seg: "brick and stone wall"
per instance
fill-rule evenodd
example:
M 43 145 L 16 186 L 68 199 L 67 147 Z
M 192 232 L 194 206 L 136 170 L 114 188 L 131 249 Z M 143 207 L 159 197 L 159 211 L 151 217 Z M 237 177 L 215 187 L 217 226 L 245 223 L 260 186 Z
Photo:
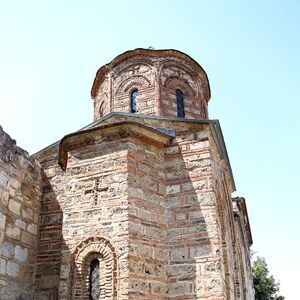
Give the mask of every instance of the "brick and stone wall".
M 138 90 L 138 114 L 163 116 L 168 117 L 177 117 L 177 112 L 176 89 L 180 89 L 184 97 L 184 108 L 186 118 L 193 119 L 208 119 L 208 114 L 207 105 L 210 96 L 208 82 L 206 75 L 202 68 L 193 61 L 187 56 L 177 51 L 168 51 L 164 54 L 158 55 L 156 51 L 141 49 L 137 56 L 131 57 L 125 53 L 123 58 L 118 57 L 109 64 L 99 70 L 96 77 L 92 92 L 92 97 L 94 101 L 94 120 L 99 118 L 110 112 L 131 112 L 131 108 L 130 95 L 133 90 Z
M 241 197 L 237 197 L 232 199 L 233 203 L 234 219 L 235 241 L 235 257 L 234 255 L 235 263 L 235 298 L 244 300 L 245 299 L 253 299 L 255 294 L 253 284 L 252 272 L 251 267 L 251 260 L 250 247 L 252 244 L 252 239 L 246 205 L 245 199 Z
M 163 148 L 136 140 L 129 149 L 128 158 L 128 176 L 129 188 L 128 192 L 129 216 L 129 268 L 130 272 L 129 299 L 166 299 L 168 290 L 166 268 L 166 208 L 165 191 L 164 157 Z
M 41 169 L 40 165 L 36 160 L 29 156 L 27 152 L 16 146 L 16 142 L 0 128 L 0 234 L 0 300 L 16 299 L 31 300 L 34 298 L 34 282 L 39 220 L 41 188 Z
M 118 136 L 111 131 L 105 138 L 103 133 L 95 135 L 100 142 L 93 144 L 83 144 L 77 148 L 69 151 L 65 173 L 57 165 L 57 148 L 40 159 L 44 170 L 44 193 L 42 199 L 41 223 L 37 273 L 38 299 L 50 299 L 56 295 L 61 299 L 78 299 L 88 297 L 88 277 L 86 272 L 93 253 L 102 260 L 102 252 L 107 253 L 108 261 L 103 260 L 102 269 L 102 293 L 110 299 L 195 299 L 206 296 L 213 296 L 220 299 L 233 299 L 227 292 L 226 269 L 226 250 L 222 245 L 227 233 L 221 230 L 219 215 L 224 215 L 224 208 L 218 209 L 217 201 L 225 202 L 225 194 L 218 195 L 216 182 L 222 182 L 223 164 L 217 152 L 215 143 L 207 124 L 181 122 L 174 120 L 115 115 L 95 126 L 99 128 L 114 124 L 132 121 L 154 128 L 172 128 L 176 133 L 169 146 L 151 142 L 151 137 L 132 137 L 129 132 L 123 131 Z M 225 193 L 230 193 L 231 186 Z M 75 139 L 80 145 L 80 139 Z
M 35 300 L 88 300 L 90 295 L 92 266 L 95 259 L 99 264 L 99 279 L 96 288 L 100 294 L 100 299 L 113 300 L 139 299 L 143 300 L 158 299 L 181 300 L 212 299 L 253 299 L 250 270 L 249 250 L 252 240 L 245 202 L 235 199 L 233 211 L 231 195 L 235 187 L 219 122 L 208 120 L 207 105 L 210 95 L 208 79 L 203 69 L 187 55 L 175 50 L 154 51 L 145 49 L 137 49 L 123 54 L 98 70 L 92 90 L 94 105 L 94 123 L 83 130 L 67 135 L 58 143 L 52 145 L 36 154 L 41 167 L 23 151 L 16 147 L 11 139 L 1 131 L 2 142 L 0 183 L 2 202 L 0 208 L 1 251 L 0 270 L 0 288 L 7 299 L 21 296 L 25 299 L 32 299 L 35 287 Z M 177 118 L 176 89 L 180 89 L 184 96 L 185 118 Z M 139 94 L 138 114 L 130 114 L 130 93 L 137 88 Z M 37 249 L 37 234 L 39 238 Z
M 212 168 L 211 141 L 209 141 L 209 133 L 205 127 L 199 126 L 195 127 L 182 124 L 175 126 L 177 134 L 172 146 L 165 149 L 166 194 L 167 208 L 167 268 L 169 292 L 169 299 L 197 299 L 201 297 L 219 297 L 223 299 L 225 287 L 223 281 L 222 262 L 220 250 L 221 239 L 216 216 L 216 196 L 214 190 L 214 176 Z

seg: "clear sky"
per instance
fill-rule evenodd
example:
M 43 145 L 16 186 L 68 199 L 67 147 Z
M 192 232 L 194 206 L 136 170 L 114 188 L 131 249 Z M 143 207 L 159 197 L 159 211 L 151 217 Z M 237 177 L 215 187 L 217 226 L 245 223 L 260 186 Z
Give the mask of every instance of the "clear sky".
M 122 52 L 139 47 L 152 47 L 156 49 L 173 48 L 185 52 L 196 60 L 206 71 L 210 81 L 212 96 L 209 106 L 210 119 L 220 119 L 238 191 L 234 194 L 246 197 L 254 242 L 253 249 L 266 259 L 272 274 L 281 281 L 281 291 L 287 300 L 299 299 L 300 261 L 299 257 L 300 241 L 299 235 L 300 199 L 298 188 L 300 180 L 299 136 L 300 46 L 300 1 L 263 1 L 177 1 L 173 0 L 131 1 L 68 0 L 62 1 L 0 0 L 0 123 L 19 145 L 32 154 L 92 121 L 92 104 L 90 92 L 95 73 L 100 67 Z

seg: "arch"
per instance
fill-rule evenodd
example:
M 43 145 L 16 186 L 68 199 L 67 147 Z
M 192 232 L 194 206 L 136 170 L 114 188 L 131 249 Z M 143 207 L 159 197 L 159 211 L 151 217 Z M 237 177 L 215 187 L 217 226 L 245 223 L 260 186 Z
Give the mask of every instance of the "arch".
M 91 264 L 95 259 L 99 260 L 100 281 L 99 286 L 101 295 L 101 299 L 110 300 L 115 299 L 116 291 L 116 274 L 117 270 L 116 255 L 114 250 L 109 241 L 101 237 L 90 237 L 79 244 L 76 248 L 72 256 L 73 258 L 73 267 L 70 299 L 86 300 L 90 300 L 90 280 Z
M 149 59 L 158 61 L 162 59 L 167 60 L 171 60 L 176 62 L 181 61 L 185 65 L 189 67 L 189 69 L 193 70 L 196 76 L 201 82 L 201 86 L 203 90 L 203 95 L 206 102 L 208 102 L 210 98 L 210 90 L 208 78 L 206 73 L 202 67 L 193 59 L 188 55 L 184 53 L 177 50 L 172 49 L 158 50 L 152 50 L 139 48 L 133 50 L 127 51 L 121 54 L 112 60 L 109 64 L 105 65 L 98 70 L 95 78 L 91 92 L 92 99 L 94 98 L 97 90 L 99 86 L 102 82 L 105 75 L 122 63 L 134 59 L 140 59 L 141 57 Z
M 145 77 L 144 76 L 136 75 L 137 76 L 133 76 L 126 79 L 120 83 L 116 90 L 116 94 L 127 92 L 132 88 L 146 88 L 150 86 L 151 84 L 149 80 Z
M 193 69 L 179 61 L 167 60 L 161 66 L 159 70 L 159 74 L 160 82 L 162 86 L 167 87 L 170 83 L 170 79 L 177 78 L 178 82 L 182 82 L 190 91 L 188 96 L 192 96 L 197 97 L 202 94 L 202 83 L 201 79 Z
M 189 84 L 189 83 L 184 80 L 174 76 L 170 76 L 165 82 L 164 86 L 169 89 L 171 89 L 175 91 L 177 89 L 181 90 L 187 97 L 194 97 L 196 96 L 194 91 L 190 85 Z

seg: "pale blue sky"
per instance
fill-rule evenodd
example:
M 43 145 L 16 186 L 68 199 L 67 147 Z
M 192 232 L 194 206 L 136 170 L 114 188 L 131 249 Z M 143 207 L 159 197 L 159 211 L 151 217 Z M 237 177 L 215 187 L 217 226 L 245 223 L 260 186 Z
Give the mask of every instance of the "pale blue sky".
M 300 278 L 299 197 L 298 187 L 300 179 L 299 139 L 300 33 L 300 1 L 157 1 L 102 1 L 92 0 L 46 1 L 0 0 L 0 35 L 1 39 L 0 56 L 0 125 L 24 148 L 33 153 L 92 121 L 92 102 L 90 98 L 90 91 L 95 74 L 98 68 L 126 50 L 152 46 L 156 49 L 173 48 L 185 52 L 199 62 L 206 71 L 211 84 L 212 98 L 209 105 L 210 119 L 220 119 L 235 178 L 237 189 L 235 195 L 246 196 L 254 241 L 253 249 L 265 257 L 272 273 L 281 281 L 282 291 L 287 300 L 299 299 L 298 287 Z

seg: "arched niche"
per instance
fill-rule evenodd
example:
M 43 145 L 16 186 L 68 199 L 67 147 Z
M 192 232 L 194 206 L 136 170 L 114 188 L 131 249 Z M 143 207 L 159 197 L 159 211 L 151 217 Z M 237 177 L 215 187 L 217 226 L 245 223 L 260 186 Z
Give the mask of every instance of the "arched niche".
M 79 244 L 76 248 L 72 256 L 73 264 L 71 281 L 71 290 L 69 299 L 82 300 L 90 300 L 90 290 L 91 284 L 90 279 L 91 267 L 92 263 L 95 259 L 99 259 L 99 276 L 100 298 L 102 300 L 111 300 L 116 299 L 117 264 L 115 252 L 109 241 L 101 237 L 90 237 Z

